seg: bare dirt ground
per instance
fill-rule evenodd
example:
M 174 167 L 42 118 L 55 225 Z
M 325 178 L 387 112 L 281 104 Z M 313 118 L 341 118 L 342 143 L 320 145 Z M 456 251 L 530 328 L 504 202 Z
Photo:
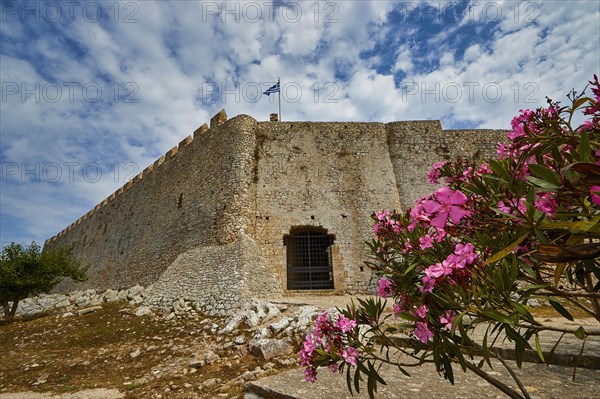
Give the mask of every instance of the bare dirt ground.
M 205 317 L 199 314 L 177 317 L 167 320 L 151 316 L 138 317 L 131 314 L 131 308 L 125 301 L 106 304 L 96 312 L 78 316 L 44 315 L 28 320 L 21 320 L 8 324 L 0 321 L 0 399 L 51 399 L 186 398 L 243 398 L 243 384 L 298 367 L 297 353 L 299 336 L 291 337 L 295 346 L 292 353 L 266 360 L 249 352 L 248 343 L 253 331 L 241 329 L 227 336 L 216 332 L 224 327 L 225 319 Z M 283 318 L 301 305 L 314 305 L 321 309 L 343 307 L 351 301 L 350 296 L 294 296 L 273 301 L 287 304 L 290 309 L 282 312 Z M 558 315 L 550 308 L 537 308 L 535 312 L 542 316 L 554 317 Z
M 24 391 L 66 393 L 96 388 L 115 388 L 123 393 L 125 398 L 232 398 L 241 397 L 243 382 L 289 369 L 297 364 L 292 353 L 289 359 L 275 359 L 270 362 L 248 353 L 247 346 L 228 345 L 226 341 L 233 339 L 214 334 L 214 324 L 222 325 L 224 320 L 204 317 L 165 320 L 156 320 L 150 317 L 139 317 L 118 311 L 127 307 L 126 303 L 119 302 L 106 305 L 95 313 L 65 318 L 52 315 L 0 325 L 0 398 L 7 397 L 7 393 Z M 107 391 L 102 398 L 119 397 Z M 238 377 L 249 371 L 242 379 Z

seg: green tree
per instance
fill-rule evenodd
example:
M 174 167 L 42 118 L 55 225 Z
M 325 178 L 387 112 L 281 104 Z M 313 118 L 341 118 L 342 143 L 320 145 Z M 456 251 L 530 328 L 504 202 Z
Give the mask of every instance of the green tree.
M 31 295 L 36 295 L 42 293 L 47 293 L 53 289 L 63 277 L 69 277 L 76 281 L 84 281 L 86 277 L 86 269 L 81 267 L 79 263 L 71 257 L 71 251 L 67 249 L 61 249 L 54 251 L 42 251 L 39 245 L 33 241 L 27 248 L 14 242 L 4 248 L 0 256 L 0 301 L 3 307 L 5 320 L 11 321 L 14 317 L 19 301 Z

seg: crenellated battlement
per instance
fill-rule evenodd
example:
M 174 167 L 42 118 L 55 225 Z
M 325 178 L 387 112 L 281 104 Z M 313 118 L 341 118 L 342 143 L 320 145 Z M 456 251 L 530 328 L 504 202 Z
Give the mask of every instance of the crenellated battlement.
M 159 157 L 156 161 L 149 165 L 142 171 L 132 178 L 88 212 L 54 236 L 49 238 L 45 243 L 50 243 L 62 236 L 87 219 L 91 218 L 94 214 L 98 212 L 105 206 L 117 198 L 125 193 L 162 165 L 163 165 L 171 159 L 175 158 L 178 153 L 185 148 L 191 145 L 195 139 L 199 139 L 203 135 L 213 128 L 219 126 L 227 121 L 227 114 L 223 108 L 219 113 L 215 114 L 211 119 L 211 128 L 205 123 L 193 132 L 193 135 L 189 135 L 179 142 L 178 146 L 171 148 L 166 154 Z

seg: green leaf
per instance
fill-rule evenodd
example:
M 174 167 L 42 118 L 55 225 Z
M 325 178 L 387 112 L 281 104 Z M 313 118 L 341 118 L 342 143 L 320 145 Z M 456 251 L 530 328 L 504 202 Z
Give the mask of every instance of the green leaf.
M 591 151 L 588 134 L 586 130 L 583 130 L 580 135 L 580 151 L 579 149 L 581 161 L 587 162 L 591 162 L 592 160 Z
M 509 181 L 510 175 L 505 166 L 507 162 L 496 160 L 492 160 L 488 163 L 490 168 L 494 173 L 496 175 L 504 180 Z
M 531 314 L 526 307 L 521 304 L 517 302 L 511 301 L 510 304 L 524 319 L 530 322 L 535 323 L 535 320 Z
M 591 98 L 587 97 L 581 97 L 575 101 L 572 107 L 573 110 L 575 110 L 582 106 L 584 104 L 589 101 L 589 102 L 594 103 L 594 102 Z
M 360 384 L 361 378 L 360 374 L 361 366 L 365 373 L 366 373 L 366 369 L 362 363 L 358 362 L 356 370 L 354 376 L 354 383 L 355 391 L 360 394 Z
M 542 179 L 531 176 L 527 176 L 527 180 L 533 184 L 534 185 L 545 190 L 546 191 L 556 191 L 561 187 L 550 183 Z
M 557 263 L 556 266 L 554 273 L 554 286 L 558 286 L 560 279 L 563 275 L 566 268 L 568 264 L 565 262 L 560 262 L 562 263 Z
M 575 321 L 572 315 L 555 299 L 553 298 L 549 298 L 548 300 L 551 306 L 559 313 L 564 317 L 571 321 Z
M 505 324 L 514 325 L 514 322 L 507 316 L 497 311 L 492 309 L 489 309 L 482 312 L 480 314 L 490 319 L 492 319 Z
M 523 242 L 528 235 L 528 233 L 524 233 L 526 234 L 521 235 L 518 239 L 500 251 L 495 254 L 490 258 L 484 262 L 484 265 L 494 263 L 501 260 L 514 251 L 521 242 Z
M 578 339 L 582 340 L 586 338 L 587 334 L 587 333 L 583 327 L 581 325 L 574 333 L 574 334 Z
M 547 167 L 543 165 L 537 164 L 529 164 L 528 167 L 534 176 L 539 178 L 549 183 L 554 186 L 559 187 L 561 186 L 559 175 L 555 172 Z
M 536 350 L 539 357 L 542 362 L 545 362 L 542 349 L 540 344 L 539 337 L 539 336 L 536 332 L 535 337 Z
M 539 225 L 538 228 L 541 230 L 566 230 L 573 234 L 583 234 L 587 233 L 596 234 L 600 234 L 600 224 L 598 218 L 595 218 L 590 221 L 560 222 L 546 222 Z

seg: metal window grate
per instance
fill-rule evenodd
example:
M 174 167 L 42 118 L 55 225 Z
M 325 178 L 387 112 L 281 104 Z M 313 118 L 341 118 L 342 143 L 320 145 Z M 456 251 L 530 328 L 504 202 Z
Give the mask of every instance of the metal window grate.
M 333 277 L 331 255 L 331 250 L 332 238 L 326 234 L 310 231 L 305 231 L 296 233 L 286 237 L 287 253 L 287 285 L 289 290 L 333 289 Z

